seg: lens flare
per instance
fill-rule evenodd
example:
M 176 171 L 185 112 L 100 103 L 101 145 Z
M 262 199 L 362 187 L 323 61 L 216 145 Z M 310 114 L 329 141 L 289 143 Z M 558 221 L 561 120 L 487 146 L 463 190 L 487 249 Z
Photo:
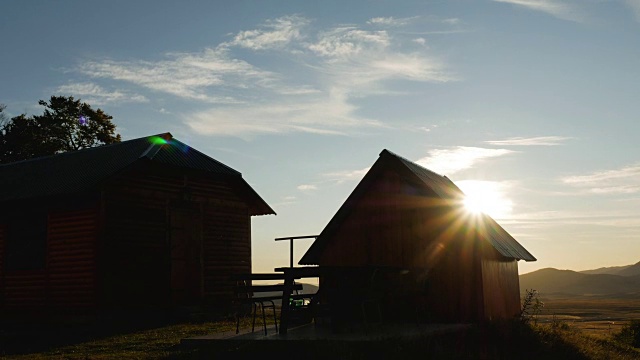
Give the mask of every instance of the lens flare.
M 157 136 L 153 136 L 149 138 L 149 142 L 155 145 L 164 145 L 168 143 L 167 140 L 166 140 L 161 137 Z

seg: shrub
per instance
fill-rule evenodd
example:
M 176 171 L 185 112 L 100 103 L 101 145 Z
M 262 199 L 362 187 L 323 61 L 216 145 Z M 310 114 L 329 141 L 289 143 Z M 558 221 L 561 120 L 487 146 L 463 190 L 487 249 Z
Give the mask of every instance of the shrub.
M 632 320 L 629 324 L 624 326 L 620 332 L 614 336 L 615 339 L 623 343 L 630 345 L 634 347 L 640 347 L 640 320 Z
M 535 324 L 537 325 L 537 315 L 541 312 L 544 307 L 544 303 L 539 299 L 537 290 L 531 289 L 532 290 L 527 289 L 526 291 L 527 293 L 523 302 L 521 310 L 520 318 L 523 323 L 529 323 L 533 319 Z

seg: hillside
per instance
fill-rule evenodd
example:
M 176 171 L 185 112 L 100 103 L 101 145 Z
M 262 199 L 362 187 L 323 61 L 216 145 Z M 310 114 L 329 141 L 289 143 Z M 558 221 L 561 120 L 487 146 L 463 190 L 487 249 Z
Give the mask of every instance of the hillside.
M 592 274 L 567 270 L 560 270 L 552 268 L 546 268 L 526 274 L 520 276 L 520 286 L 522 293 L 527 289 L 536 289 L 540 294 L 551 295 L 590 296 L 601 296 L 627 298 L 630 297 L 640 297 L 640 276 L 627 276 L 608 274 Z
M 640 275 L 640 262 L 632 265 L 620 266 L 606 267 L 590 270 L 581 271 L 581 273 L 586 274 L 607 274 L 625 276 L 636 276 Z

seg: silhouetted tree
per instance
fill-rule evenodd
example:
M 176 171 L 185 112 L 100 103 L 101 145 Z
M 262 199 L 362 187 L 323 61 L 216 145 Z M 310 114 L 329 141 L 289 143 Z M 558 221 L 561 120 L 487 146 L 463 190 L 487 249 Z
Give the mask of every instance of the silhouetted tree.
M 4 113 L 3 113 L 6 108 L 6 105 L 2 104 L 0 104 L 0 128 L 5 125 L 6 119 L 6 117 Z
M 0 163 L 6 163 L 29 159 L 35 157 L 50 155 L 119 142 L 121 141 L 120 135 L 115 133 L 116 126 L 111 122 L 112 117 L 100 109 L 94 110 L 89 104 L 76 100 L 72 97 L 52 96 L 48 103 L 40 99 L 39 104 L 45 107 L 43 115 L 26 116 L 24 113 L 0 124 Z

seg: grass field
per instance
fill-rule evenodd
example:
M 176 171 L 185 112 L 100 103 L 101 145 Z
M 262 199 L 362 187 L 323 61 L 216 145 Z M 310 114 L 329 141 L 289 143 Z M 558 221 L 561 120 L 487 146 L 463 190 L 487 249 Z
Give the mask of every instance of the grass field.
M 614 299 L 579 297 L 573 298 L 547 297 L 540 297 L 545 304 L 544 308 L 538 318 L 538 322 L 544 324 L 549 324 L 555 321 L 561 321 L 574 328 L 579 329 L 590 335 L 601 337 L 608 337 L 617 332 L 632 319 L 640 319 L 640 299 Z
M 612 341 L 612 337 L 628 320 L 640 318 L 637 300 L 566 299 L 541 298 L 545 303 L 545 307 L 535 322 L 525 325 L 518 321 L 513 322 L 482 324 L 458 333 L 430 337 L 418 340 L 388 340 L 364 344 L 329 343 L 325 340 L 295 344 L 256 342 L 233 348 L 188 349 L 179 345 L 182 338 L 217 332 L 233 332 L 236 324 L 231 320 L 169 324 L 146 327 L 103 330 L 78 328 L 3 330 L 0 334 L 0 358 L 20 359 L 141 359 L 244 358 L 269 357 L 282 353 L 306 359 L 344 358 L 349 359 L 413 357 L 416 353 L 432 359 L 634 359 L 640 358 L 640 350 Z

